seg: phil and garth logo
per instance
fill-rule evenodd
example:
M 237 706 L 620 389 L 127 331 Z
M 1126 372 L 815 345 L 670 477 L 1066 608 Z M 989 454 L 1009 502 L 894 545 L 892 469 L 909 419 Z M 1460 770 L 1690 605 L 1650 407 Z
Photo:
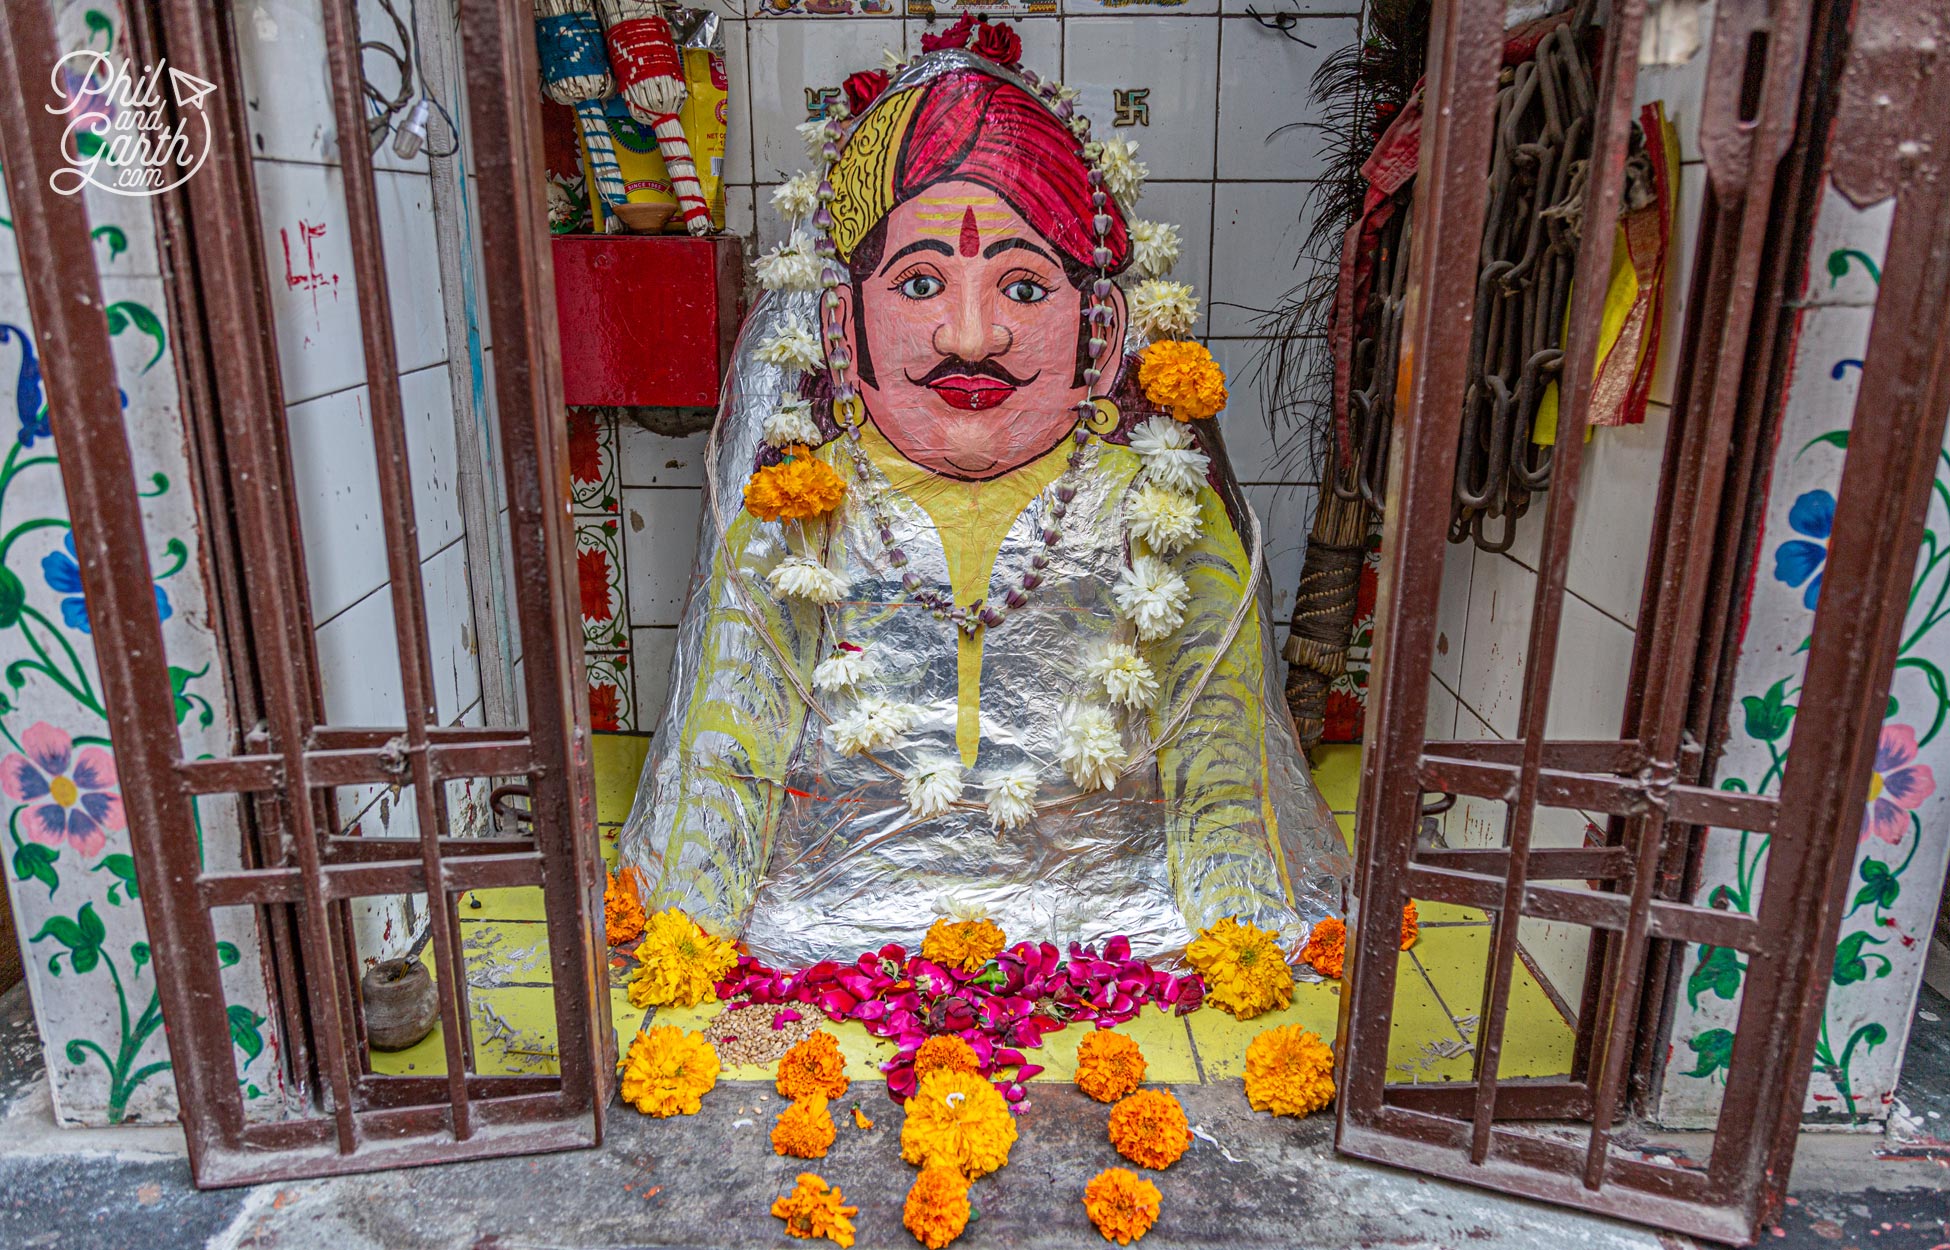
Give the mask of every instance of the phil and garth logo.
M 210 152 L 210 129 L 202 104 L 216 85 L 162 62 L 137 70 L 121 57 L 93 50 L 78 50 L 59 58 L 50 75 L 55 103 L 46 106 L 49 113 L 68 116 L 61 152 L 68 165 L 51 173 L 48 184 L 59 194 L 75 195 L 88 185 L 119 196 L 152 196 L 178 187 L 199 170 Z M 175 106 L 173 115 L 163 91 L 165 81 Z

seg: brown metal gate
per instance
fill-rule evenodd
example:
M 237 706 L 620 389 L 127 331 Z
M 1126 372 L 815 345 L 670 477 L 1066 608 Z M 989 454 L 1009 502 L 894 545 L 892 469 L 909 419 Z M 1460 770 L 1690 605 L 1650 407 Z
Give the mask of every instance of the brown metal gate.
M 1404 412 L 1390 466 L 1369 742 L 1361 786 L 1355 958 L 1342 1005 L 1338 1146 L 1348 1154 L 1723 1240 L 1750 1243 L 1784 1192 L 1863 803 L 1950 391 L 1950 211 L 1945 165 L 1950 75 L 1915 71 L 1876 78 L 1894 100 L 1833 123 L 1837 54 L 1848 46 L 1850 7 L 1799 0 L 1720 0 L 1714 19 L 1699 139 L 1709 177 L 1625 722 L 1616 741 L 1550 741 L 1546 732 L 1611 232 L 1582 232 L 1564 372 L 1568 385 L 1538 564 L 1517 737 L 1492 741 L 1428 741 L 1426 704 L 1467 360 L 1454 346 L 1468 339 L 1481 238 L 1504 11 L 1503 0 L 1438 0 L 1434 7 L 1397 409 Z M 1861 555 L 1828 570 L 1779 796 L 1713 789 L 1709 752 L 1744 561 L 1752 556 L 1748 486 L 1764 473 L 1783 366 L 1783 328 L 1828 150 L 1877 164 L 1898 202 L 1835 515 L 1836 546 Z M 1689 942 L 1730 949 L 1750 959 L 1718 1130 L 1702 1167 L 1619 1148 L 1614 1139 L 1654 1029 L 1670 954 Z M 1399 909 L 1412 898 L 1479 908 L 1492 918 L 1471 1081 L 1438 1086 L 1387 1083 Z M 1521 916 L 1587 926 L 1593 939 L 1576 1056 L 1565 1078 L 1498 1080 Z M 1607 27 L 1584 218 L 1610 221 L 1620 196 L 1645 0 L 1613 0 Z M 1698 831 L 1711 825 L 1772 835 L 1766 885 L 1752 917 L 1681 902 L 1680 877 Z M 1473 795 L 1506 805 L 1502 846 L 1472 850 L 1418 850 L 1414 834 L 1426 794 Z M 1530 845 L 1539 808 L 1574 808 L 1610 817 L 1604 844 L 1563 850 Z M 1853 39 L 1895 30 L 1890 5 L 1862 0 Z
M 493 137 L 475 150 L 514 600 L 526 711 L 523 725 L 457 728 L 436 723 L 406 437 L 371 160 L 359 141 L 341 144 L 405 721 L 381 728 L 324 724 L 272 320 L 230 8 L 197 0 L 128 5 L 139 60 L 169 63 L 218 85 L 207 108 L 212 151 L 201 171 L 158 203 L 179 351 L 179 376 L 239 740 L 227 758 L 183 759 L 144 543 L 126 537 L 140 509 L 84 211 L 48 186 L 62 149 L 62 122 L 38 97 L 58 53 L 45 3 L 8 4 L 0 21 L 0 144 L 22 257 L 100 664 L 194 1175 L 198 1185 L 223 1185 L 597 1144 L 613 1071 L 595 839 L 567 507 L 567 455 L 542 189 L 533 35 L 526 4 L 467 0 L 460 5 L 472 134 Z M 539 886 L 546 918 L 560 1073 L 487 1077 L 476 1072 L 455 903 L 464 891 Z M 425 892 L 444 1046 L 444 1075 L 375 1074 L 366 1044 L 349 899 Z M 211 909 L 247 906 L 257 919 L 298 1111 L 268 1122 L 246 1116 L 235 1068 Z M 514 836 L 452 837 L 449 783 L 462 778 L 527 785 L 533 818 Z M 338 134 L 365 135 L 356 0 L 323 0 Z M 410 789 L 415 838 L 344 837 L 333 789 L 361 784 Z M 195 836 L 197 803 L 237 795 L 245 828 L 244 869 L 206 871 Z

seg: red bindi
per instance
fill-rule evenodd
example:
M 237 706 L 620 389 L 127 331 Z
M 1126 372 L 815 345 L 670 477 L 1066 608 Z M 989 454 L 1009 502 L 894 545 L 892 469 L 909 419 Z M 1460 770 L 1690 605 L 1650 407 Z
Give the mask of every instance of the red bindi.
M 959 252 L 964 257 L 975 257 L 979 250 L 979 236 L 975 216 L 972 207 L 966 208 L 960 231 Z

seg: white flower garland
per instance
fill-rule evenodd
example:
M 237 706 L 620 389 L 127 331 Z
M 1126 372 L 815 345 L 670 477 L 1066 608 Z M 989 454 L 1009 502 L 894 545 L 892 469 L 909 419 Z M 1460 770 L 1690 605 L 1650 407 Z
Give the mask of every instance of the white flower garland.
M 819 178 L 817 170 L 805 170 L 789 179 L 774 189 L 771 199 L 775 208 L 788 220 L 799 221 L 810 217 L 818 207 L 817 194 Z
M 822 606 L 839 602 L 850 587 L 848 579 L 813 558 L 795 555 L 786 557 L 765 576 L 777 595 L 800 598 Z
M 813 418 L 810 400 L 784 399 L 778 408 L 765 417 L 763 435 L 766 443 L 776 448 L 798 445 L 817 446 L 821 440 L 820 430 Z
M 845 715 L 827 727 L 827 737 L 841 753 L 850 756 L 883 749 L 897 743 L 919 719 L 923 709 L 878 696 L 865 696 Z
M 902 793 L 908 804 L 911 815 L 916 819 L 926 819 L 946 813 L 960 797 L 963 790 L 963 771 L 961 765 L 955 761 L 937 760 L 921 765 L 904 779 Z
M 1128 302 L 1132 324 L 1147 340 L 1184 337 L 1195 324 L 1199 302 L 1189 284 L 1150 279 L 1140 283 L 1131 291 Z
M 820 265 L 813 252 L 814 239 L 806 229 L 795 229 L 788 239 L 763 255 L 754 264 L 754 272 L 761 286 L 768 290 L 786 290 L 812 292 L 820 290 Z
M 1150 664 L 1142 658 L 1136 649 L 1127 643 L 1114 643 L 1088 665 L 1086 674 L 1102 688 L 1111 702 L 1135 710 L 1147 708 L 1155 701 L 1161 687 Z
M 812 682 L 815 688 L 822 691 L 837 693 L 853 692 L 863 683 L 878 675 L 878 666 L 867 655 L 864 648 L 842 645 L 813 669 Z
M 1206 480 L 1210 462 L 1208 456 L 1196 449 L 1194 437 L 1187 423 L 1163 416 L 1154 416 L 1134 428 L 1129 439 L 1129 446 L 1139 455 L 1142 466 L 1141 478 L 1167 490 L 1195 494 Z
M 1126 517 L 1128 532 L 1145 543 L 1158 555 L 1173 555 L 1194 539 L 1200 531 L 1201 511 L 1197 495 L 1146 481 L 1139 485 L 1129 498 Z
M 1164 639 L 1183 623 L 1184 611 L 1189 599 L 1189 589 L 1184 579 L 1156 556 L 1141 555 L 1134 558 L 1130 567 L 1122 572 L 1113 588 L 1113 597 L 1120 610 L 1135 626 L 1140 640 L 1153 643 Z
M 1162 278 L 1172 270 L 1180 254 L 1180 237 L 1175 225 L 1134 219 L 1127 224 L 1133 250 L 1133 267 L 1142 279 Z
M 1085 145 L 1085 155 L 1094 161 L 1103 175 L 1106 188 L 1127 211 L 1136 204 L 1149 171 L 1148 166 L 1136 159 L 1139 143 L 1125 138 L 1122 132 L 1114 132 L 1110 139 Z
M 1108 789 L 1113 786 L 1126 759 L 1126 752 L 1116 725 L 1109 713 L 1101 708 L 1074 704 L 1065 711 L 1059 722 L 1058 760 L 1078 788 L 1087 792 Z
M 823 365 L 824 358 L 817 340 L 804 326 L 788 324 L 761 341 L 753 353 L 761 362 L 806 372 L 814 371 Z
M 998 831 L 1008 831 L 1023 827 L 1034 813 L 1034 799 L 1039 786 L 1037 770 L 1031 765 L 1020 765 L 991 782 L 986 806 L 993 825 Z

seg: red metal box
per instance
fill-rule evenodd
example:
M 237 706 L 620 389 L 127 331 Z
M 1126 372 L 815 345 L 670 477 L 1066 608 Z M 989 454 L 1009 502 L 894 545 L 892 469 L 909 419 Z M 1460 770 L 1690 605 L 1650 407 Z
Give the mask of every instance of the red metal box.
M 565 397 L 573 405 L 716 406 L 720 384 L 743 313 L 741 293 L 742 245 L 737 237 L 695 238 L 681 236 L 565 235 L 552 240 Z

